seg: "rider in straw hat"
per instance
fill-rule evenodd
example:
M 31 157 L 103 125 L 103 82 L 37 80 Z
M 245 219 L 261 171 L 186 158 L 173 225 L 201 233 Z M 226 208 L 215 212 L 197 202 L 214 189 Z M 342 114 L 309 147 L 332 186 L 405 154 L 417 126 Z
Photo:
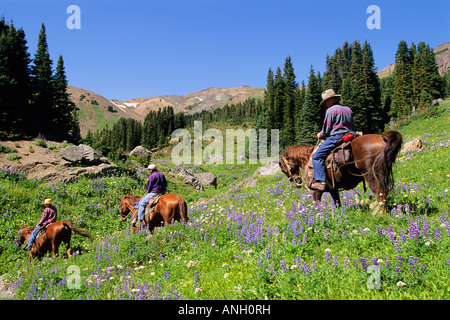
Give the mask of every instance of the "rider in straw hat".
M 328 89 L 322 93 L 322 101 L 319 106 L 320 107 L 324 106 L 327 108 L 322 129 L 317 135 L 318 139 L 325 139 L 313 155 L 312 160 L 314 172 L 314 180 L 310 188 L 313 189 L 324 191 L 326 187 L 326 178 L 325 159 L 336 146 L 338 141 L 346 134 L 353 134 L 353 123 L 352 110 L 345 106 L 340 105 L 339 103 L 341 95 L 335 94 L 334 89 Z
M 54 207 L 51 199 L 44 199 L 46 200 L 42 203 L 46 206 L 43 212 L 40 220 L 37 224 L 36 227 L 31 234 L 30 237 L 28 244 L 23 248 L 26 250 L 31 250 L 31 248 L 35 239 L 37 234 L 41 228 L 51 223 L 56 222 L 57 218 L 57 209 Z

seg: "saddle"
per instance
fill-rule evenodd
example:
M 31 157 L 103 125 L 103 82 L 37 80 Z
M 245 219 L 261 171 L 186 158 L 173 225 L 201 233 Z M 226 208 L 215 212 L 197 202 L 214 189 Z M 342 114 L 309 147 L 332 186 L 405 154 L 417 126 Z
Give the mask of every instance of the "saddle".
M 145 212 L 145 216 L 149 216 L 149 220 L 150 220 L 154 217 L 153 216 L 154 209 L 159 200 L 164 194 L 160 193 L 161 194 L 157 194 L 150 199 L 148 204 L 146 207 Z
M 332 150 L 325 160 L 325 166 L 327 170 L 331 168 L 332 169 L 331 182 L 327 174 L 327 180 L 326 182 L 329 188 L 334 189 L 340 182 L 339 172 L 339 168 L 348 163 L 349 162 L 353 161 L 353 158 L 351 146 L 351 142 L 355 137 L 353 134 L 343 136 L 343 138 L 338 141 L 336 148 Z M 309 159 L 305 174 L 306 187 L 309 189 L 313 181 L 314 171 L 313 172 L 312 156 L 321 144 L 320 142 L 314 149 Z

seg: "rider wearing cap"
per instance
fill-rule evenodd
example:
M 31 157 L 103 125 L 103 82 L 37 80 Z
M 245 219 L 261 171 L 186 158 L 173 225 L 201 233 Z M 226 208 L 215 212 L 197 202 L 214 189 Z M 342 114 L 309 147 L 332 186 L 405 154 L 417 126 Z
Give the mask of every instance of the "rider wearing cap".
M 149 164 L 148 169 L 150 175 L 146 184 L 146 189 L 148 193 L 143 197 L 139 200 L 138 209 L 138 215 L 136 220 L 136 218 L 131 222 L 134 227 L 138 218 L 139 221 L 139 226 L 144 218 L 145 209 L 151 198 L 157 194 L 165 194 L 166 192 L 167 182 L 165 177 L 163 173 L 157 171 L 155 164 Z
M 51 199 L 45 199 L 44 203 L 45 207 L 40 220 L 37 224 L 35 228 L 32 232 L 28 243 L 24 248 L 26 250 L 31 250 L 33 243 L 35 240 L 37 234 L 41 228 L 46 226 L 51 223 L 56 222 L 57 218 L 57 209 L 53 206 L 52 201 Z

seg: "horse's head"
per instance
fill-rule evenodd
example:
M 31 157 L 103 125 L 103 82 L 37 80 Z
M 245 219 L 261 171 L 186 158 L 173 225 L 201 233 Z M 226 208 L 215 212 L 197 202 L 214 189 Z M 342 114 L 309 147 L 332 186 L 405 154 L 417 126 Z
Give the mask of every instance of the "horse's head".
M 304 170 L 305 165 L 306 166 L 312 151 L 314 147 L 306 146 L 291 146 L 284 151 L 280 156 L 279 161 L 279 165 L 282 172 L 286 175 L 290 182 L 294 187 L 298 188 L 302 186 L 302 178 L 299 170 Z
M 17 227 L 18 231 L 17 236 L 15 240 L 15 244 L 16 242 L 19 246 L 20 245 L 25 241 L 27 236 L 32 232 L 33 228 L 29 227 L 28 227 L 25 225 L 24 224 L 21 228 Z
M 125 221 L 129 214 L 132 210 L 137 201 L 138 200 L 142 197 L 138 196 L 125 196 L 125 197 L 121 199 L 119 197 L 120 205 L 119 203 L 120 209 L 120 213 L 122 221 Z

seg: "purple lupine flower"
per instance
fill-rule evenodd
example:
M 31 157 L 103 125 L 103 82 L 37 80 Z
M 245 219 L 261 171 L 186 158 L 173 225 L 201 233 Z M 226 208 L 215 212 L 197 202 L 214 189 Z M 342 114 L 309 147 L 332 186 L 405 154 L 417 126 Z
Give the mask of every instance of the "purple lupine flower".
M 428 237 L 429 233 L 429 226 L 428 219 L 426 215 L 423 215 L 423 223 L 422 234 L 424 237 Z
M 410 256 L 409 255 L 408 262 L 408 263 L 412 270 L 415 271 L 416 269 L 416 263 L 419 259 L 418 257 Z
M 387 260 L 385 266 L 386 268 L 390 268 L 391 266 L 391 260 Z
M 331 262 L 330 261 L 330 254 L 331 250 L 328 248 L 326 249 L 325 250 L 325 258 L 327 263 Z
M 197 270 L 195 271 L 194 282 L 194 286 L 197 288 L 199 284 L 199 271 Z
M 269 264 L 268 267 L 269 271 L 272 275 L 276 275 L 276 273 L 275 272 L 272 264 Z
M 405 230 L 401 230 L 399 234 L 400 240 L 401 238 L 402 243 L 405 243 L 406 241 L 406 232 Z
M 402 267 L 398 266 L 394 268 L 396 269 L 394 271 L 398 274 L 400 274 L 401 270 L 401 268 Z
M 164 272 L 163 278 L 166 280 L 169 280 L 169 273 L 165 271 Z
M 450 265 L 450 259 L 447 259 L 446 261 L 447 265 Z
M 344 257 L 344 268 L 348 269 L 349 267 L 349 257 Z
M 270 248 L 269 247 L 265 249 L 265 256 L 268 261 L 270 258 Z
M 286 267 L 286 262 L 283 260 L 280 261 L 280 266 L 283 270 L 284 272 L 288 272 L 287 265 Z
M 312 265 L 312 270 L 313 272 L 317 270 L 316 261 L 314 256 L 311 257 Z
M 434 238 L 436 241 L 440 241 L 441 239 L 441 233 L 439 229 L 437 228 L 435 228 L 434 231 Z
M 332 265 L 335 267 L 339 266 L 338 265 L 338 255 L 336 255 L 338 254 L 334 255 Z

